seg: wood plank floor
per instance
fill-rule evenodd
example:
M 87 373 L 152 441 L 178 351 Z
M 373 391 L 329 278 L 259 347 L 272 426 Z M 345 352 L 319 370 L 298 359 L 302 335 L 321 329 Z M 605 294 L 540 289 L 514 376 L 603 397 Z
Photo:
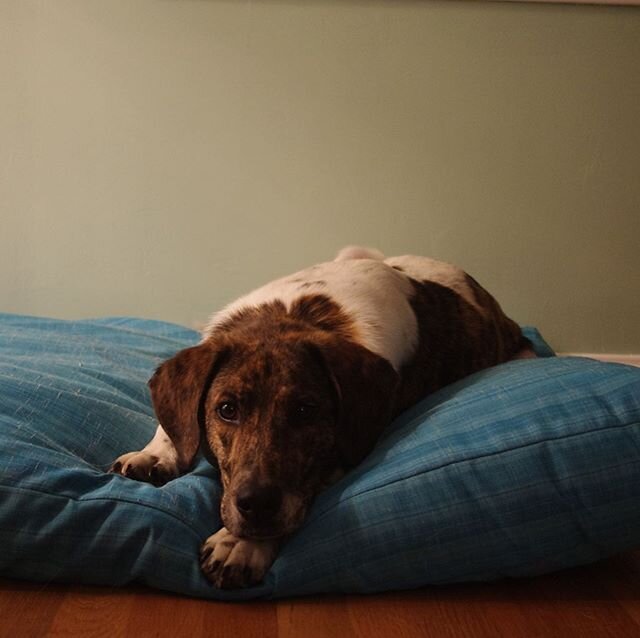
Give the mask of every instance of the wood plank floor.
M 292 638 L 369 638 L 460 637 L 481 638 L 580 637 L 640 638 L 640 551 L 608 559 L 598 564 L 531 579 L 487 584 L 474 584 L 424 588 L 416 591 L 366 596 L 321 596 L 272 602 L 222 603 L 186 598 L 140 587 L 114 588 L 30 583 L 0 579 L 0 637 L 20 638 L 47 636 L 66 637 L 115 637 L 180 636 Z

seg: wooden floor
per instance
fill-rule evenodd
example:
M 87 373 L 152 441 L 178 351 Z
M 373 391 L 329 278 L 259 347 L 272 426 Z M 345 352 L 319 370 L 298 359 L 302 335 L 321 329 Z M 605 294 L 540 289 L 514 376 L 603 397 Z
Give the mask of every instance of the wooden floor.
M 72 637 L 171 636 L 240 638 L 244 636 L 274 638 L 375 637 L 408 638 L 421 636 L 510 638 L 535 637 L 583 638 L 609 636 L 613 638 L 640 637 L 640 550 L 590 566 L 527 580 L 427 588 L 418 591 L 366 596 L 329 596 L 285 600 L 276 602 L 222 603 L 175 596 L 140 587 L 112 588 L 42 584 L 0 580 L 0 636 L 15 638 L 47 636 Z

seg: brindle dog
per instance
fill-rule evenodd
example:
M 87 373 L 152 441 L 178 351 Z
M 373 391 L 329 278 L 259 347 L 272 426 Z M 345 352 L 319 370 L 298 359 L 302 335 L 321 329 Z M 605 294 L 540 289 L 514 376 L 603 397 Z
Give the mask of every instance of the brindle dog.
M 219 466 L 223 489 L 220 511 L 224 527 L 204 541 L 200 561 L 205 576 L 218 587 L 241 587 L 259 583 L 275 558 L 281 541 L 300 527 L 316 494 L 364 459 L 374 446 L 381 432 L 395 416 L 434 390 L 478 370 L 513 358 L 533 355 L 517 324 L 505 315 L 496 301 L 473 279 L 458 268 L 426 258 L 402 257 L 384 260 L 378 253 L 364 249 L 345 249 L 337 259 L 274 282 L 242 298 L 213 317 L 200 344 L 182 351 L 160 366 L 150 381 L 151 397 L 160 424 L 152 441 L 141 451 L 122 455 L 112 466 L 113 472 L 159 485 L 189 470 L 199 449 Z

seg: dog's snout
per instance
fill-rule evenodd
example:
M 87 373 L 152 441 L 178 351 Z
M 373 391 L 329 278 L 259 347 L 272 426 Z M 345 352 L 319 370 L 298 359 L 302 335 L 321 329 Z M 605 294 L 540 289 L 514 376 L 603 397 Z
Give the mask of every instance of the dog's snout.
M 255 522 L 271 518 L 279 511 L 282 503 L 282 491 L 279 487 L 269 484 L 260 485 L 250 484 L 246 484 L 238 490 L 236 497 L 236 507 L 245 519 Z

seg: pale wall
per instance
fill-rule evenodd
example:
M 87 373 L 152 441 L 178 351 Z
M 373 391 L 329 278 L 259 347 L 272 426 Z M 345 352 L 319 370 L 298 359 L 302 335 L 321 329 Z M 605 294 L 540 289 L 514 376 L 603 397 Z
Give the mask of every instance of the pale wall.
M 344 243 L 372 244 L 389 253 L 423 253 L 459 263 L 496 294 L 507 311 L 519 321 L 539 326 L 557 349 L 640 353 L 640 9 L 470 2 L 261 1 L 245 2 L 0 0 L 0 311 L 69 317 L 130 314 L 192 324 L 237 295 L 273 277 L 329 257 Z

